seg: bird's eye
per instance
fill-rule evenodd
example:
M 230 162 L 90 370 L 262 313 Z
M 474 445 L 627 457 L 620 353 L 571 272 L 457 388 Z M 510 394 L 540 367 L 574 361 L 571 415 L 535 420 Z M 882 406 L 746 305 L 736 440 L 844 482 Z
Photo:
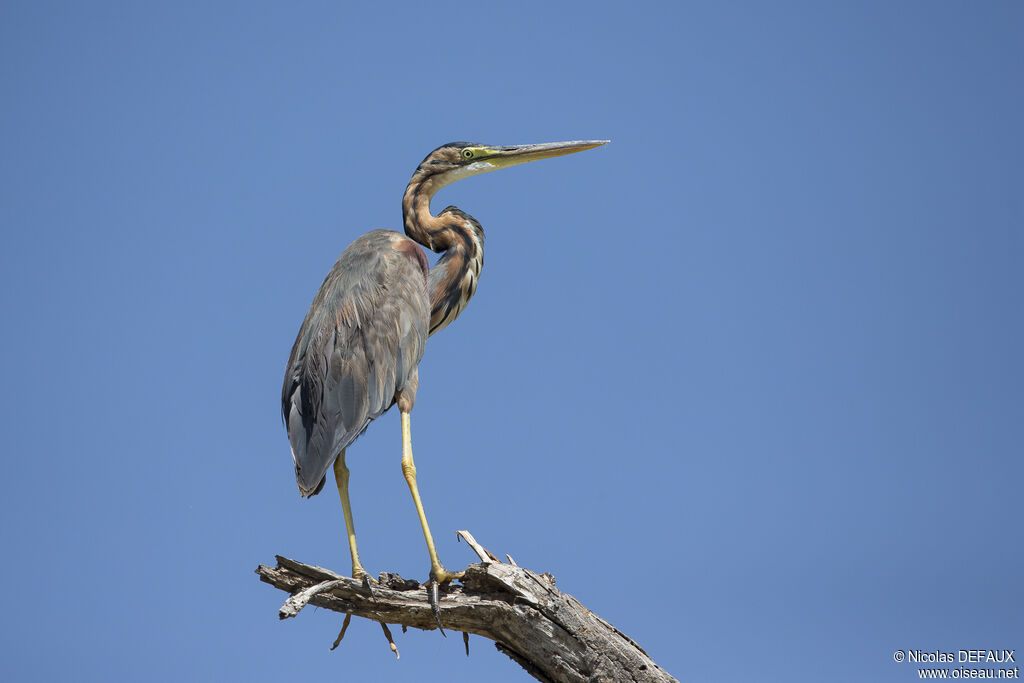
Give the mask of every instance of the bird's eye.
M 464 149 L 462 152 L 463 157 L 468 160 L 473 158 L 474 154 L 474 152 L 470 149 Z

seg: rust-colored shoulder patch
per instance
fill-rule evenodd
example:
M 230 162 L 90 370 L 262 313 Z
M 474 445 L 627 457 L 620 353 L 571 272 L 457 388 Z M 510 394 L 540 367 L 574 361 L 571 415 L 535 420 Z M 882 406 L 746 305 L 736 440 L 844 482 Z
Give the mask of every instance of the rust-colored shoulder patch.
M 338 308 L 335 314 L 336 322 L 338 326 L 344 325 L 354 327 L 358 325 L 358 320 L 356 308 L 351 300 L 346 298 Z
M 397 251 L 398 251 L 418 264 L 422 271 L 425 279 L 429 270 L 429 262 L 422 248 L 417 243 L 406 237 L 400 236 L 395 240 L 394 245 Z

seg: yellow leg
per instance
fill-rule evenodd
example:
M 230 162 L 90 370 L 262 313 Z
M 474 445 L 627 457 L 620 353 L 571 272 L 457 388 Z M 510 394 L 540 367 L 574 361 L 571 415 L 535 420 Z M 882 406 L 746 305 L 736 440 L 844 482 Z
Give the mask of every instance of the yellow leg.
M 345 519 L 352 562 L 352 576 L 357 579 L 368 578 L 372 579 L 361 565 L 358 554 L 353 520 L 348 490 L 350 472 L 345 463 L 345 450 L 343 449 L 334 464 L 334 471 Z
M 447 571 L 439 560 L 420 497 L 416 481 L 416 469 L 413 459 L 411 439 L 410 416 L 408 412 L 401 412 L 402 436 L 403 446 L 402 469 L 414 501 L 423 531 L 431 561 L 431 577 L 439 583 L 444 583 L 453 579 L 461 579 L 464 572 L 455 573 Z

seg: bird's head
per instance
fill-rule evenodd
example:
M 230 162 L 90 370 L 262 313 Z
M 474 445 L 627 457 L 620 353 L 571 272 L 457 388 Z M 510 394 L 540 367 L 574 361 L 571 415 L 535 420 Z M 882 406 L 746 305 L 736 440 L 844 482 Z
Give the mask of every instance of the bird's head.
M 460 142 L 447 143 L 428 154 L 418 167 L 413 178 L 430 179 L 430 189 L 434 192 L 451 183 L 467 177 L 532 161 L 560 156 L 590 149 L 607 143 L 607 140 L 589 140 L 506 146 L 493 146 L 480 143 Z
M 536 160 L 550 158 L 590 149 L 604 144 L 609 141 L 574 141 L 508 146 L 494 146 L 478 143 L 454 142 L 443 145 L 433 151 L 420 163 L 407 186 L 403 199 L 403 216 L 406 235 L 434 251 L 446 250 L 453 242 L 453 230 L 460 226 L 465 230 L 472 230 L 482 240 L 482 230 L 479 223 L 463 212 L 454 212 L 455 207 L 446 208 L 444 217 L 431 215 L 430 201 L 438 190 L 458 180 L 475 175 Z

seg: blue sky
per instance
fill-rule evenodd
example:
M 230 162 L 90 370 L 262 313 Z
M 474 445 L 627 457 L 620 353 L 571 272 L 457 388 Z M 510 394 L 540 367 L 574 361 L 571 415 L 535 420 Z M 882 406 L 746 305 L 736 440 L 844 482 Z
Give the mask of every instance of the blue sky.
M 395 632 L 403 658 L 396 664 L 375 624 L 354 622 L 340 650 L 328 652 L 341 618 L 322 609 L 279 624 L 281 595 L 251 573 L 278 553 L 345 572 L 349 562 L 334 484 L 310 502 L 299 499 L 278 405 L 284 366 L 297 329 L 322 278 L 349 241 L 373 227 L 400 228 L 400 196 L 416 163 L 441 142 L 466 139 L 501 144 L 610 137 L 605 148 L 465 180 L 439 193 L 434 208 L 455 204 L 479 218 L 488 236 L 479 293 L 456 323 L 429 340 L 412 427 L 421 489 L 443 561 L 454 569 L 474 559 L 452 531 L 468 527 L 486 547 L 542 572 L 637 641 L 680 681 L 914 681 L 913 665 L 893 663 L 894 650 L 1024 649 L 1024 545 L 1022 541 L 1024 159 L 1024 8 L 1018 3 L 390 3 L 4 3 L 0 11 L 0 182 L 2 354 L 2 574 L 9 610 L 0 641 L 5 678 L 13 680 L 529 680 L 486 641 L 475 637 L 467 659 L 459 637 Z M 430 565 L 400 467 L 398 414 L 387 414 L 350 449 L 354 510 L 364 565 L 423 579 Z M 642 585 L 661 587 L 658 600 L 645 600 Z

